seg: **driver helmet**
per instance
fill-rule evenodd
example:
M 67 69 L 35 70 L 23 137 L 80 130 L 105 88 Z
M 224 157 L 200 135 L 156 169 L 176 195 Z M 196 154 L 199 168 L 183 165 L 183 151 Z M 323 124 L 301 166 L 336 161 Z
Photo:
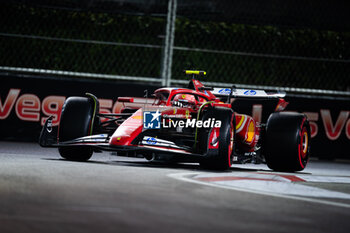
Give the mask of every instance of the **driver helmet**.
M 181 100 L 185 100 L 187 103 L 192 105 L 196 104 L 196 100 L 194 96 L 189 94 L 179 94 L 175 96 L 173 100 L 175 102 L 180 102 Z

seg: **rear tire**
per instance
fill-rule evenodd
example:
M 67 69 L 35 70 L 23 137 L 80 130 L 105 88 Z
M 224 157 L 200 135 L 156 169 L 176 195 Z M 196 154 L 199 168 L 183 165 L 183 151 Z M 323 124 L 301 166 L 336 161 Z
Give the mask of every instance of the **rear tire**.
M 90 135 L 95 108 L 94 104 L 92 99 L 84 97 L 70 97 L 66 100 L 62 110 L 61 117 L 59 127 L 59 142 L 63 142 Z M 85 146 L 68 146 L 66 147 L 60 147 L 59 152 L 62 157 L 68 160 L 77 161 L 86 161 L 90 159 L 93 153 L 92 148 Z
M 235 129 L 234 114 L 232 109 L 222 108 L 214 108 L 208 110 L 203 116 L 202 120 L 204 121 L 210 118 L 214 118 L 221 121 L 221 128 L 208 128 L 210 129 L 202 128 L 199 131 L 199 138 L 198 142 L 201 153 L 207 154 L 206 156 L 200 163 L 201 167 L 206 169 L 217 170 L 226 170 L 230 168 L 232 164 L 233 160 L 234 150 L 235 140 L 234 142 L 235 134 Z M 213 130 L 218 130 L 214 133 L 218 132 L 218 147 L 215 149 L 210 149 L 210 136 Z
M 309 123 L 305 115 L 303 114 L 288 112 L 278 112 L 270 115 L 266 127 L 266 139 L 264 147 L 264 153 L 267 164 L 269 168 L 278 171 L 291 172 L 300 171 L 304 169 L 309 159 L 310 149 L 310 128 Z

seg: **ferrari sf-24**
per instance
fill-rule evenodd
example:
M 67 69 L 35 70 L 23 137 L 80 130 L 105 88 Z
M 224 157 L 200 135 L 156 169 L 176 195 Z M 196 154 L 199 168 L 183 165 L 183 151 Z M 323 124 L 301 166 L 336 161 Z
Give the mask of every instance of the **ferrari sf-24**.
M 227 88 L 216 88 L 204 86 L 199 80 L 199 76 L 204 76 L 207 72 L 187 70 L 186 74 L 191 76 L 188 86 L 184 88 L 166 87 L 157 89 L 151 97 L 119 97 L 117 101 L 117 107 L 113 113 L 105 114 L 99 112 L 99 101 L 93 94 L 87 94 L 83 97 L 67 97 L 62 110 L 58 128 L 52 126 L 52 117 L 48 118 L 41 132 L 39 142 L 42 147 L 58 147 L 59 154 L 67 160 L 80 161 L 88 161 L 94 152 L 113 151 L 118 155 L 141 156 L 150 161 L 181 162 L 191 162 L 198 163 L 205 169 L 225 170 L 230 168 L 233 163 L 256 162 L 264 162 L 271 170 L 291 172 L 303 170 L 308 162 L 310 151 L 310 127 L 306 116 L 300 113 L 283 111 L 288 103 L 283 99 L 286 94 L 279 92 L 269 92 L 261 90 L 238 89 L 234 86 Z M 240 99 L 256 99 L 277 100 L 277 105 L 274 112 L 270 114 L 266 122 L 258 122 L 250 116 L 236 112 L 232 106 L 232 102 Z

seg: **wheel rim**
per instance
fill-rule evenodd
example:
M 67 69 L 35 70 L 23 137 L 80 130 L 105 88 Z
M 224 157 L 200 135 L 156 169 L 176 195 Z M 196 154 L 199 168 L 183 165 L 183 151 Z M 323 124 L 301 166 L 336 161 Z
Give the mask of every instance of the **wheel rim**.
M 306 158 L 308 150 L 308 146 L 309 142 L 308 135 L 306 128 L 303 128 L 303 130 L 301 136 L 300 148 L 301 150 L 301 156 L 304 160 Z

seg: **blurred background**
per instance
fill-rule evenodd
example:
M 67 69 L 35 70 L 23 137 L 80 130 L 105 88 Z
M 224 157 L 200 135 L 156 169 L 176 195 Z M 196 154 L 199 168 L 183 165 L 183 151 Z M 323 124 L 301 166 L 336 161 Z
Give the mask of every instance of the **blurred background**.
M 269 0 L 263 1 L 251 0 L 81 0 L 13 0 L 0 3 L 0 70 L 8 72 L 43 74 L 153 82 L 162 85 L 170 85 L 184 82 L 183 69 L 200 69 L 208 71 L 208 75 L 205 79 L 217 86 L 228 86 L 224 83 L 234 83 L 242 87 L 252 88 L 259 86 L 263 88 L 292 90 L 297 92 L 334 93 L 349 95 L 350 87 L 350 23 L 349 8 L 345 1 L 311 0 Z

